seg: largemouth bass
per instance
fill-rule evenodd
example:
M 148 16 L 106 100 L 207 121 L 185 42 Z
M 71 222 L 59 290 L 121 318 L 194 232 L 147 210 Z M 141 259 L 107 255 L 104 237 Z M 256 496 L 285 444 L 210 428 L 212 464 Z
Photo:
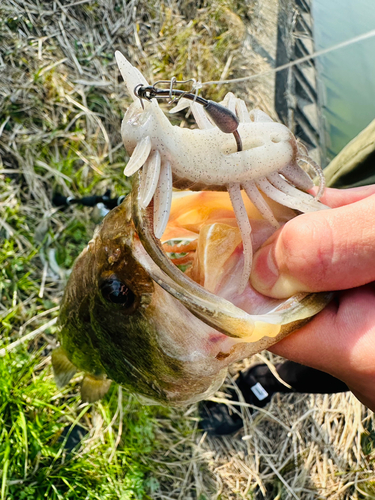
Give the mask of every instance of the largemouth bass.
M 93 402 L 105 394 L 112 380 L 133 392 L 160 403 L 178 405 L 194 402 L 208 397 L 220 387 L 226 375 L 228 365 L 268 347 L 301 326 L 322 309 L 330 299 L 330 294 L 300 294 L 284 301 L 267 298 L 255 291 L 248 282 L 243 292 L 238 289 L 243 267 L 243 243 L 229 195 L 225 192 L 178 193 L 173 200 L 168 224 L 161 239 L 162 247 L 154 249 L 146 228 L 153 223 L 139 207 L 136 181 L 133 191 L 121 204 L 107 215 L 86 248 L 77 259 L 65 291 L 60 314 L 60 346 L 51 356 L 58 386 L 64 386 L 78 370 L 85 372 L 81 389 L 82 399 Z M 275 230 L 274 225 L 264 219 L 248 198 L 242 197 L 253 231 L 253 246 L 255 251 Z M 294 211 L 265 197 L 280 225 L 298 214 Z M 160 250 L 159 257 L 149 255 Z

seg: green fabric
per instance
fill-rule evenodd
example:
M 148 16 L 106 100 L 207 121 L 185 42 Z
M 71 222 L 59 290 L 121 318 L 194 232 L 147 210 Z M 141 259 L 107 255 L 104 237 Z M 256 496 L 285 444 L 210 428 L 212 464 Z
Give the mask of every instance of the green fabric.
M 375 184 L 375 119 L 370 124 L 351 141 L 331 162 L 324 171 L 327 184 L 330 187 L 343 188 L 360 186 L 364 185 Z

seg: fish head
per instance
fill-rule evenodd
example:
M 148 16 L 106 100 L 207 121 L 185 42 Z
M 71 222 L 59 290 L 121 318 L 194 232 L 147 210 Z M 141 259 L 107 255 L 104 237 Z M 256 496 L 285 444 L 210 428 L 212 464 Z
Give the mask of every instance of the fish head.
M 176 282 L 170 282 L 151 258 L 141 241 L 134 222 L 132 194 L 106 216 L 90 243 L 77 259 L 65 291 L 60 314 L 60 337 L 61 347 L 70 363 L 99 380 L 110 379 L 150 401 L 166 404 L 181 405 L 207 398 L 222 384 L 230 364 L 261 350 L 294 330 L 327 303 L 327 297 L 316 294 L 292 298 L 290 303 L 263 297 L 250 287 L 238 294 L 238 281 L 241 275 L 243 260 L 241 238 L 227 193 L 192 193 L 186 198 L 176 198 L 173 203 L 170 220 L 162 240 L 171 264 L 182 274 L 176 266 L 188 260 L 186 273 L 190 281 L 213 296 L 214 314 L 210 313 L 211 304 L 205 299 L 199 313 L 192 306 L 196 299 Z M 252 222 L 256 230 L 255 246 L 259 246 L 274 231 L 255 214 L 256 210 L 248 207 L 256 219 Z M 186 245 L 179 250 L 172 246 L 177 241 Z M 243 329 L 244 317 L 248 322 Z
M 137 236 L 131 218 L 130 200 L 126 199 L 121 205 L 110 212 L 96 231 L 93 238 L 77 260 L 66 288 L 60 311 L 60 341 L 65 354 L 73 365 L 99 379 L 106 377 L 117 382 L 134 393 L 141 395 L 150 400 L 162 403 L 183 404 L 201 399 L 219 387 L 226 375 L 226 365 L 208 366 L 212 353 L 208 351 L 211 343 L 204 340 L 209 337 L 211 329 L 192 314 L 176 299 L 151 279 L 139 260 L 147 256 Z M 221 336 L 227 341 L 226 336 L 216 332 L 216 336 Z

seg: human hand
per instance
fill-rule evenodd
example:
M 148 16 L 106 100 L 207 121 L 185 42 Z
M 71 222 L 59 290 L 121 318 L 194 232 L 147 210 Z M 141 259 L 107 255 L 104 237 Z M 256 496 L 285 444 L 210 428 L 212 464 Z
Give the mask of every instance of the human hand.
M 273 346 L 270 350 L 291 360 L 327 372 L 345 382 L 360 401 L 375 411 L 375 199 L 375 185 L 345 190 L 327 189 L 321 201 L 334 209 L 302 215 L 290 221 L 270 238 L 255 254 L 252 275 L 252 285 L 263 294 L 277 298 L 286 298 L 298 292 L 339 291 L 332 302 L 308 324 L 293 334 Z

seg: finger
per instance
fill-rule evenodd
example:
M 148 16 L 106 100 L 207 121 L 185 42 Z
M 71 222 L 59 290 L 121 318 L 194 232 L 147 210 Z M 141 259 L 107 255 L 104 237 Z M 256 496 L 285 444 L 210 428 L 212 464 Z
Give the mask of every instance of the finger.
M 354 203 L 375 194 L 375 184 L 373 185 L 365 186 L 347 189 L 342 189 L 326 188 L 320 200 L 324 204 L 332 208 L 336 208 L 342 206 Z M 316 187 L 311 191 L 317 192 L 318 188 Z
M 332 302 L 307 325 L 270 348 L 273 353 L 286 357 L 291 360 L 329 373 L 355 388 L 357 392 L 366 392 L 366 384 L 375 377 L 375 367 L 373 361 L 375 354 L 375 309 L 373 305 L 375 298 L 375 293 L 373 284 L 355 289 L 338 293 L 337 300 Z
M 341 206 L 332 210 L 327 210 L 301 215 L 290 221 L 271 237 L 255 254 L 251 282 L 254 288 L 265 295 L 277 298 L 286 298 L 298 292 L 311 292 L 341 290 L 360 286 L 375 280 L 375 226 L 373 222 L 375 214 L 375 193 L 352 204 Z M 336 201 L 340 202 L 340 195 L 330 193 L 331 202 L 336 195 Z M 359 191 L 347 194 L 348 198 L 358 196 Z

